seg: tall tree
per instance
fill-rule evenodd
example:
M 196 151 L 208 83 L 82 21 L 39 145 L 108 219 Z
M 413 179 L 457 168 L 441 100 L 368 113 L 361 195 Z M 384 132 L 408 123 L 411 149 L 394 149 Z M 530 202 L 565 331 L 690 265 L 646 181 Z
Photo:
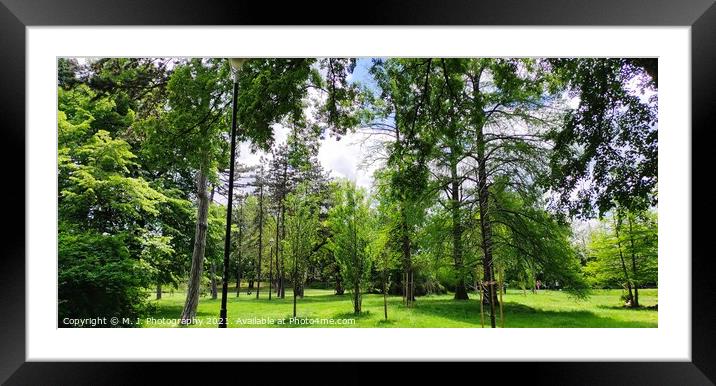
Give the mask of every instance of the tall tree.
M 287 216 L 285 220 L 286 234 L 283 240 L 283 249 L 290 258 L 287 262 L 291 272 L 291 280 L 293 287 L 293 317 L 296 317 L 297 299 L 304 279 L 307 263 L 316 248 L 319 227 L 317 214 L 318 208 L 315 198 L 308 193 L 308 187 L 302 183 L 295 191 L 288 196 L 286 202 Z
M 258 232 L 258 255 L 256 279 L 257 284 L 256 299 L 259 299 L 261 277 L 262 255 L 263 257 L 264 241 L 263 237 L 264 231 L 264 222 L 265 218 L 264 207 L 264 197 L 265 175 L 263 164 L 263 159 L 262 164 L 258 170 L 255 181 L 255 186 L 258 191 L 258 204 L 259 208 L 257 214 L 256 225 Z
M 206 247 L 209 205 L 208 185 L 210 181 L 217 183 L 217 166 L 221 161 L 226 152 L 226 143 L 222 138 L 222 133 L 226 131 L 225 120 L 227 101 L 227 94 L 230 84 L 228 80 L 228 64 L 219 60 L 192 59 L 176 65 L 167 86 L 168 111 L 162 120 L 163 124 L 154 126 L 149 133 L 150 139 L 156 147 L 172 153 L 178 153 L 179 165 L 183 164 L 194 170 L 195 180 L 195 194 L 197 205 L 197 218 L 191 267 L 187 289 L 187 295 L 181 316 L 181 324 L 190 324 L 195 317 L 199 300 L 201 280 Z
M 427 187 L 429 173 L 427 164 L 431 150 L 430 143 L 421 134 L 428 97 L 428 79 L 432 63 L 431 59 L 391 59 L 384 61 L 375 59 L 370 71 L 376 81 L 378 88 L 377 93 L 367 93 L 370 103 L 364 118 L 371 134 L 381 134 L 387 138 L 384 142 L 387 151 L 385 163 L 386 172 L 384 175 L 391 181 L 385 193 L 391 195 L 397 204 L 398 220 L 396 224 L 396 235 L 400 241 L 403 269 L 403 295 L 406 305 L 410 307 L 415 300 L 415 274 L 412 256 L 414 247 L 413 236 L 423 217 L 425 208 L 424 197 Z

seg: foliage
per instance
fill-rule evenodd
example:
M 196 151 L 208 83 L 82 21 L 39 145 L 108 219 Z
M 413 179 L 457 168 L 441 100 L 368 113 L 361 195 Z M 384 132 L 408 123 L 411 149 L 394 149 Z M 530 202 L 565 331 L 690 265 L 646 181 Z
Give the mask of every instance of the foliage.
M 135 318 L 143 315 L 147 311 L 146 294 L 143 289 L 150 284 L 153 270 L 149 262 L 140 257 L 132 256 L 125 244 L 127 238 L 132 236 L 125 233 L 117 235 L 104 234 L 93 230 L 84 230 L 74 229 L 65 224 L 60 224 L 60 230 L 58 234 L 58 318 L 60 326 L 66 326 L 61 322 L 65 318 L 129 317 Z
M 477 324 L 474 301 L 462 306 L 439 297 L 446 291 L 454 292 L 454 299 L 467 300 L 480 281 L 494 284 L 498 272 L 512 288 L 534 288 L 537 281 L 584 301 L 590 288 L 643 288 L 657 285 L 657 65 L 652 59 L 428 58 L 250 58 L 235 74 L 224 58 L 113 58 L 86 60 L 59 58 L 58 63 L 58 128 L 59 300 L 60 316 L 140 316 L 148 312 L 148 290 L 167 285 L 182 289 L 188 276 L 192 295 L 211 272 L 202 266 L 209 263 L 220 275 L 224 248 L 233 80 L 238 82 L 237 112 L 238 140 L 259 156 L 258 165 L 235 165 L 230 277 L 253 283 L 270 271 L 280 294 L 288 281 L 301 298 L 305 288 L 333 286 L 337 300 L 348 288 L 358 318 L 372 319 L 372 292 L 402 295 L 405 308 L 397 307 L 395 317 L 409 317 L 415 296 L 438 299 L 449 309 L 433 304 L 415 312 L 464 313 Z M 370 188 L 339 178 L 344 171 L 326 169 L 322 147 L 353 133 L 371 146 L 363 161 L 377 165 Z M 598 228 L 580 232 L 576 220 L 600 217 Z M 486 302 L 494 324 L 496 297 Z M 198 296 L 186 298 L 190 308 L 197 306 Z M 361 80 L 351 74 L 361 64 Z M 206 239 L 200 219 L 207 218 Z
M 655 212 L 643 212 L 619 214 L 615 213 L 601 221 L 598 227 L 591 233 L 588 246 L 589 260 L 585 268 L 585 273 L 593 286 L 601 288 L 627 288 L 627 283 L 642 288 L 646 286 L 656 286 L 658 281 L 657 263 L 658 259 L 658 229 Z M 632 258 L 635 264 L 632 266 Z
M 338 263 L 343 278 L 352 285 L 348 288 L 353 292 L 355 312 L 360 313 L 360 294 L 364 291 L 369 282 L 372 262 L 370 246 L 373 236 L 371 215 L 365 191 L 357 188 L 352 182 L 344 182 L 339 184 L 334 201 L 334 205 L 331 209 L 328 219 L 332 234 L 329 244 Z
M 657 98 L 655 82 L 648 82 L 649 77 L 643 68 L 626 59 L 555 59 L 551 61 L 557 76 L 562 78 L 572 96 L 578 97 L 579 105 L 565 116 L 563 124 L 549 135 L 554 142 L 554 152 L 550 161 L 551 171 L 550 181 L 557 195 L 556 204 L 568 210 L 570 214 L 577 214 L 583 217 L 601 216 L 611 209 L 617 206 L 630 210 L 644 210 L 657 203 L 658 149 L 657 110 Z

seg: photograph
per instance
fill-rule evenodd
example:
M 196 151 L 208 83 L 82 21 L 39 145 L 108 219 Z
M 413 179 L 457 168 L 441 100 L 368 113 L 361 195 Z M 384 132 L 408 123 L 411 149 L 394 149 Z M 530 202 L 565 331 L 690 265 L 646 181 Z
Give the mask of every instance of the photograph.
M 43 295 L 57 300 L 57 328 L 658 328 L 658 57 L 102 57 L 57 57 L 56 116 L 56 146 L 57 292 Z

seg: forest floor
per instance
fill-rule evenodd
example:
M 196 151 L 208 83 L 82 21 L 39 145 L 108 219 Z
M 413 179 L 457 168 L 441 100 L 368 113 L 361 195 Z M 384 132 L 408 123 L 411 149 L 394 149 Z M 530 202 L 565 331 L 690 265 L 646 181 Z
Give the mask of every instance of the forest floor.
M 400 296 L 389 296 L 388 301 L 388 321 L 384 320 L 383 295 L 363 294 L 362 315 L 354 315 L 350 294 L 336 296 L 332 290 L 306 289 L 304 298 L 297 299 L 297 319 L 292 319 L 293 299 L 288 290 L 285 300 L 274 297 L 268 301 L 268 293 L 263 291 L 257 301 L 254 290 L 250 296 L 243 290 L 238 298 L 235 292 L 230 293 L 228 301 L 228 327 L 369 327 L 481 327 L 480 303 L 476 294 L 470 294 L 469 301 L 454 301 L 451 294 L 418 297 L 413 308 L 405 308 Z M 563 291 L 542 290 L 534 293 L 529 291 L 525 294 L 520 290 L 509 290 L 503 299 L 504 324 L 505 328 L 629 328 L 658 327 L 658 311 L 646 308 L 628 309 L 621 306 L 619 290 L 595 290 L 587 300 L 576 300 Z M 162 300 L 151 300 L 155 310 L 140 323 L 143 327 L 176 327 L 184 302 L 184 292 L 164 293 Z M 191 327 L 216 327 L 221 303 L 220 297 L 214 300 L 207 296 L 201 297 L 197 313 L 197 323 Z M 657 305 L 657 289 L 639 290 L 640 303 L 644 306 Z M 485 309 L 485 326 L 489 326 L 488 310 Z

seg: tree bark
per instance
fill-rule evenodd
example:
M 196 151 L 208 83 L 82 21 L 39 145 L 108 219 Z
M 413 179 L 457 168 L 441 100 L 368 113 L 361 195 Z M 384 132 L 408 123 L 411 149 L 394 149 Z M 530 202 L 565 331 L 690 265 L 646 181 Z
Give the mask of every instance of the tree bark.
M 298 288 L 298 275 L 297 260 L 297 256 L 295 252 L 294 254 L 294 258 L 293 283 L 293 316 L 295 319 L 296 315 L 297 302 Z
M 243 203 L 241 203 L 239 207 L 238 230 L 238 236 L 237 259 L 236 286 L 236 294 L 237 298 L 240 294 L 241 284 L 241 273 L 242 253 L 243 237 L 242 239 L 243 217 Z
M 215 263 L 211 262 L 210 268 L 211 280 L 211 298 L 215 300 L 218 296 L 218 293 L 216 279 L 216 270 Z
M 637 276 L 636 256 L 634 240 L 632 218 L 631 213 L 627 217 L 628 221 L 631 251 L 632 275 L 633 286 L 634 294 L 633 300 L 632 307 L 639 307 L 638 287 L 638 283 L 636 279 L 638 275 Z
M 388 319 L 387 296 L 387 274 L 386 269 L 384 269 L 383 274 L 383 285 L 384 311 L 384 315 L 386 322 Z
M 485 143 L 481 124 L 477 129 L 477 136 L 478 186 L 478 197 L 482 240 L 483 258 L 484 280 L 487 286 L 485 295 L 482 301 L 486 300 L 490 307 L 490 321 L 492 329 L 496 327 L 495 312 L 495 306 L 497 301 L 494 280 L 492 245 L 492 228 L 489 213 L 489 193 L 487 181 L 486 161 L 485 152 Z
M 451 149 L 451 183 L 451 202 L 452 224 L 453 248 L 453 257 L 457 276 L 458 274 L 454 297 L 455 300 L 468 300 L 469 298 L 466 287 L 462 255 L 462 228 L 460 210 L 460 184 L 458 180 L 457 169 L 457 161 L 454 156 L 455 152 L 455 145 Z
M 280 285 L 280 298 L 285 299 L 285 264 L 285 260 L 283 250 L 281 250 L 280 257 Z M 286 234 L 285 227 L 285 214 L 286 210 L 285 205 L 281 202 L 281 233 L 280 240 L 284 239 Z M 287 165 L 284 171 L 284 190 L 286 183 L 285 184 L 286 177 L 286 171 Z
M 162 286 L 161 284 L 157 284 L 156 291 L 156 300 L 160 300 L 162 297 Z
M 197 218 L 191 267 L 185 303 L 181 316 L 181 324 L 185 325 L 192 323 L 196 315 L 201 288 L 201 277 L 203 269 L 203 263 L 205 251 L 207 230 L 208 226 L 207 222 L 209 202 L 207 192 L 207 177 L 203 170 L 200 169 L 197 176 L 197 195 L 198 199 Z
M 259 202 L 259 227 L 258 250 L 258 255 L 257 276 L 256 283 L 257 281 L 256 299 L 259 299 L 260 290 L 261 274 L 261 266 L 263 247 L 263 190 L 263 180 L 260 187 Z
M 272 299 L 273 283 L 273 255 L 274 253 L 273 246 L 271 246 L 269 258 L 270 258 L 269 264 L 270 274 L 269 272 L 268 293 L 268 297 L 270 301 Z
M 617 239 L 617 243 L 620 259 L 628 290 L 630 306 L 633 306 L 634 302 L 634 294 L 633 296 L 631 281 L 629 277 L 625 261 L 623 254 L 619 232 L 619 221 L 615 218 L 615 234 Z
M 342 278 L 339 267 L 336 263 L 335 268 L 335 294 L 338 295 L 343 295 L 345 292 L 345 290 L 342 283 Z

